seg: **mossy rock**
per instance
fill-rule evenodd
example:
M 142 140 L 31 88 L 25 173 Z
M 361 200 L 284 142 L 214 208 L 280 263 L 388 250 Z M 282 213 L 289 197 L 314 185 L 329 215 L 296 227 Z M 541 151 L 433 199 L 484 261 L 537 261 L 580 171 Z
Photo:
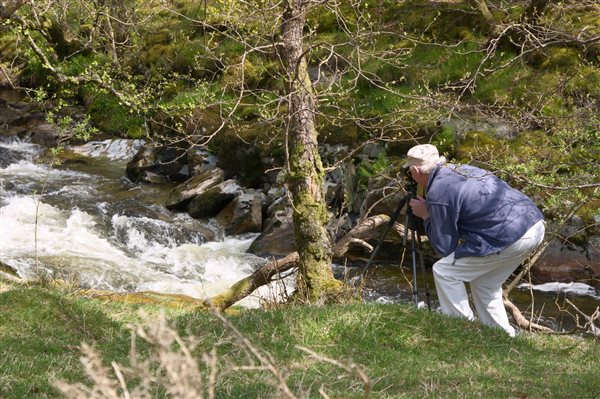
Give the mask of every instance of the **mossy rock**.
M 54 150 L 56 149 L 47 148 L 36 160 L 36 162 L 40 163 L 56 165 L 83 164 L 87 165 L 91 165 L 95 163 L 95 161 L 93 158 L 80 154 L 68 149 L 62 149 Z
M 357 143 L 359 135 L 358 128 L 354 122 L 345 122 L 342 126 L 338 126 L 331 124 L 326 124 L 319 127 L 319 142 L 324 144 L 335 145 L 341 144 L 344 145 L 352 146 Z
M 179 309 L 190 309 L 205 308 L 206 306 L 205 301 L 193 298 L 185 295 L 177 294 L 167 294 L 148 291 L 133 293 L 116 293 L 105 291 L 90 291 L 85 293 L 86 296 L 91 296 L 100 299 L 128 304 L 147 305 L 157 305 Z
M 567 83 L 567 89 L 572 96 L 583 97 L 590 97 L 599 100 L 600 98 L 600 69 L 591 67 L 583 67 L 577 71 L 576 76 Z
M 118 134 L 129 133 L 130 128 L 132 133 L 136 133 L 135 128 L 143 126 L 144 119 L 137 115 L 129 113 L 129 110 L 119 103 L 118 99 L 111 94 L 101 90 L 89 86 L 81 89 L 82 99 L 93 122 L 96 127 L 105 132 L 111 134 Z
M 581 207 L 577 214 L 577 215 L 583 219 L 585 226 L 588 226 L 586 232 L 588 236 L 596 235 L 600 235 L 600 223 L 597 222 L 597 220 L 600 216 L 600 199 L 593 199 Z
M 539 148 L 548 145 L 548 137 L 546 133 L 542 130 L 526 130 L 517 136 L 509 145 L 512 153 L 520 152 L 519 151 L 530 146 Z
M 500 145 L 500 141 L 487 132 L 479 131 L 472 131 L 466 133 L 463 139 L 456 145 L 456 156 L 459 160 L 464 162 L 470 160 L 472 155 L 480 154 L 484 151 L 489 156 Z
M 157 31 L 149 33 L 146 39 L 146 43 L 148 46 L 159 45 L 163 45 L 171 43 L 173 40 L 173 34 L 170 30 L 162 29 Z
M 129 127 L 127 130 L 127 137 L 131 139 L 141 139 L 146 137 L 148 133 L 147 132 L 145 128 L 141 125 L 136 125 Z
M 0 277 L 2 273 L 4 273 L 10 276 L 15 277 L 20 279 L 20 277 L 17 270 L 11 266 L 0 261 Z
M 34 57 L 28 60 L 25 67 L 23 68 L 21 76 L 21 83 L 27 86 L 32 87 L 51 87 L 51 77 L 49 71 L 43 67 L 43 64 Z
M 151 64 L 156 64 L 164 67 L 170 65 L 172 65 L 172 61 L 177 48 L 174 44 L 155 44 L 146 51 L 142 53 L 140 61 Z

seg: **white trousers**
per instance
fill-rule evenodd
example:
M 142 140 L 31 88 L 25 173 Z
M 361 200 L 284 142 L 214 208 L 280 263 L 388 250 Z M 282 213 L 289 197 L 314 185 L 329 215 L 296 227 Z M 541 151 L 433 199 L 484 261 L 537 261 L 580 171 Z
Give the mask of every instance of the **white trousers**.
M 505 330 L 511 337 L 515 336 L 515 330 L 509 323 L 507 314 L 503 304 L 502 291 L 502 284 L 523 261 L 543 240 L 545 231 L 544 221 L 539 221 L 524 234 L 521 238 L 511 245 L 498 253 L 480 257 L 463 257 L 455 259 L 454 252 L 436 262 L 433 267 L 433 272 L 436 289 L 442 313 L 449 315 L 467 318 L 471 320 L 475 318 L 470 304 L 464 282 L 470 283 L 471 294 L 480 322 L 487 325 Z

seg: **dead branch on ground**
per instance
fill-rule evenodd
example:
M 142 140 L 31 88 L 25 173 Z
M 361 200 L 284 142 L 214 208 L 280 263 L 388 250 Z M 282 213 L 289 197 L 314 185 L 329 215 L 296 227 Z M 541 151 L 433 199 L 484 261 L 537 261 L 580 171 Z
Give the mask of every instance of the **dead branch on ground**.
M 282 273 L 296 267 L 299 257 L 297 252 L 292 252 L 283 258 L 270 261 L 260 267 L 250 275 L 232 285 L 228 290 L 209 299 L 205 305 L 214 307 L 220 311 L 224 310 L 253 293 L 257 289 L 274 281 Z M 333 258 L 342 258 L 353 246 L 361 246 L 372 252 L 373 248 L 366 240 L 376 235 L 377 229 L 389 222 L 390 217 L 386 215 L 377 215 L 365 219 L 356 226 L 337 242 L 333 248 Z M 392 229 L 402 238 L 404 234 L 404 228 L 401 224 L 395 223 Z

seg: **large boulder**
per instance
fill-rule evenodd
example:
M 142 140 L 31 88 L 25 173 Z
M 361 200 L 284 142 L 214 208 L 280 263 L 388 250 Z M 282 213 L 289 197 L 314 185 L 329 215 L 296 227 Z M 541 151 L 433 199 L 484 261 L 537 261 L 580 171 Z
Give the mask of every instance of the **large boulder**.
M 258 191 L 250 190 L 242 194 L 237 197 L 232 201 L 217 215 L 216 220 L 224 227 L 227 234 L 236 235 L 246 233 L 262 232 L 262 213 L 263 195 Z
M 60 132 L 56 125 L 49 123 L 43 123 L 36 126 L 32 128 L 26 133 L 32 143 L 40 145 L 46 147 L 53 147 L 57 145 L 59 141 L 60 137 Z
M 295 240 L 292 215 L 292 209 L 285 205 L 285 200 L 282 200 L 266 221 L 263 231 L 259 237 L 255 239 L 249 248 L 248 252 L 264 257 L 271 256 L 283 257 L 295 251 Z
M 216 216 L 228 204 L 237 196 L 241 194 L 242 190 L 237 181 L 231 179 L 222 182 L 200 193 L 189 202 L 188 209 L 188 213 L 193 217 L 198 219 L 205 218 L 210 218 Z
M 192 199 L 224 181 L 224 171 L 218 167 L 211 170 L 206 170 L 194 176 L 189 180 L 174 188 L 170 194 L 166 202 L 166 207 L 171 210 L 178 210 L 183 211 L 187 209 L 188 205 Z

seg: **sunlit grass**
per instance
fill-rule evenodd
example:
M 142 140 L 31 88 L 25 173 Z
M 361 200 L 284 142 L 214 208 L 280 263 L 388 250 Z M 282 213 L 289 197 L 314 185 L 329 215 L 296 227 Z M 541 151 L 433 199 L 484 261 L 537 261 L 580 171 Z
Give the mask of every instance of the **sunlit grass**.
M 232 333 L 231 326 L 237 328 L 259 352 L 269 357 L 286 379 L 288 386 L 301 398 L 320 398 L 319 390 L 337 398 L 363 398 L 365 385 L 355 375 L 326 360 L 333 360 L 342 365 L 354 365 L 367 375 L 372 385 L 371 398 L 475 397 L 496 398 L 519 397 L 591 397 L 600 390 L 597 372 L 600 365 L 600 345 L 592 340 L 572 337 L 522 334 L 515 339 L 508 338 L 503 332 L 486 328 L 472 322 L 447 317 L 408 305 L 355 304 L 321 307 L 289 306 L 273 311 L 247 310 L 227 315 L 228 325 L 206 312 L 144 303 L 131 304 L 103 299 L 84 298 L 76 294 L 3 282 L 0 286 L 0 398 L 41 398 L 58 397 L 51 383 L 57 379 L 86 382 L 79 360 L 81 342 L 93 344 L 108 366 L 113 361 L 124 366 L 128 364 L 130 325 L 141 323 L 140 309 L 154 318 L 162 309 L 181 336 L 195 336 L 194 353 L 198 356 L 216 349 L 218 377 L 215 386 L 217 397 L 258 398 L 277 396 L 277 384 L 269 372 L 253 368 L 240 370 L 235 367 L 257 364 Z

